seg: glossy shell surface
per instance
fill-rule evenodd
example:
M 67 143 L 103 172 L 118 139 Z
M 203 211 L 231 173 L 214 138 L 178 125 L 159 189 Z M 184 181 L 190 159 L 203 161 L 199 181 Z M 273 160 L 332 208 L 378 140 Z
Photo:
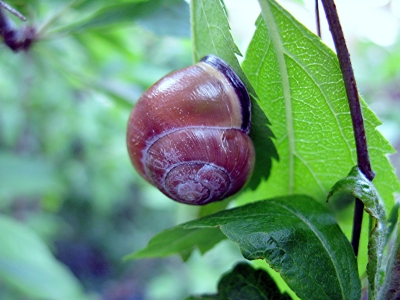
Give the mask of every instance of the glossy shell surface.
M 241 189 L 252 172 L 255 156 L 253 144 L 248 135 L 250 128 L 250 100 L 244 85 L 230 67 L 220 59 L 214 56 L 207 56 L 195 65 L 170 73 L 147 90 L 138 101 L 129 118 L 127 137 L 128 150 L 133 165 L 143 177 L 172 199 L 184 203 L 200 205 L 223 199 Z

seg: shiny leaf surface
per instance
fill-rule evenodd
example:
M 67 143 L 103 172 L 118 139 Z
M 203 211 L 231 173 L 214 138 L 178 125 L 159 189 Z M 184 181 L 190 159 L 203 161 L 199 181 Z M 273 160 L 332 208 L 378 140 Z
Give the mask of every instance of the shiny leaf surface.
M 343 81 L 337 58 L 334 52 L 321 42 L 320 38 L 308 30 L 274 0 L 260 0 L 262 15 L 257 22 L 257 28 L 247 52 L 243 67 L 260 100 L 259 104 L 272 124 L 271 128 L 275 135 L 279 161 L 273 161 L 270 177 L 258 187 L 254 193 L 243 195 L 244 199 L 258 199 L 295 193 L 305 193 L 323 202 L 331 186 L 338 180 L 347 174 L 350 167 L 356 164 L 356 152 L 354 144 L 354 135 Z M 376 129 L 380 122 L 371 110 L 362 102 L 367 136 L 373 168 L 376 173 L 374 184 L 382 197 L 388 210 L 393 206 L 394 201 L 393 193 L 399 190 L 399 183 L 387 158 L 387 153 L 393 153 L 393 149 L 390 145 Z
M 338 192 L 343 192 L 350 193 L 355 197 L 361 200 L 364 204 L 364 209 L 373 219 L 373 227 L 370 233 L 368 248 L 368 257 L 367 272 L 369 283 L 370 294 L 376 299 L 377 297 L 378 287 L 380 282 L 383 252 L 386 241 L 386 237 L 387 229 L 385 207 L 374 186 L 357 167 L 354 167 L 347 176 L 336 183 L 332 188 L 328 195 L 328 199 L 334 194 Z
M 300 298 L 313 299 L 359 299 L 361 291 L 355 257 L 348 241 L 341 231 L 332 215 L 322 206 L 308 196 L 293 195 L 254 203 L 233 209 L 224 211 L 196 220 L 183 224 L 163 232 L 150 241 L 149 246 L 131 257 L 146 257 L 163 256 L 167 254 L 180 253 L 182 248 L 174 248 L 170 245 L 175 243 L 177 231 L 189 230 L 188 235 L 193 230 L 211 230 L 219 228 L 224 235 L 239 245 L 241 251 L 244 257 L 249 260 L 264 259 L 278 272 L 289 286 Z M 189 249 L 199 243 L 199 240 L 192 239 L 187 241 L 184 249 Z M 201 235 L 205 242 L 216 232 Z
M 393 245 L 390 251 L 389 259 L 387 265 L 386 272 L 385 281 L 382 288 L 379 292 L 379 299 L 390 300 L 400 299 L 400 232 L 399 228 L 400 224 L 400 218 L 397 219 L 396 229 L 394 232 L 393 241 L 394 239 Z M 397 212 L 399 212 L 399 208 L 397 208 Z
M 233 270 L 223 276 L 218 285 L 218 295 L 210 295 L 194 296 L 186 299 L 186 300 L 226 299 L 236 300 L 249 299 L 266 299 L 285 300 L 292 299 L 286 294 L 282 294 L 274 282 L 268 274 L 268 273 L 260 269 L 256 270 L 246 263 L 240 263 L 235 266 Z

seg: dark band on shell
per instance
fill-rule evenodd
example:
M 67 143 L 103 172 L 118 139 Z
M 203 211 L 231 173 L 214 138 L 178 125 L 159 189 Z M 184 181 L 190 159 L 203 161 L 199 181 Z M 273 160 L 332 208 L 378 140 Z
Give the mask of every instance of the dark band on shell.
M 250 130 L 251 110 L 249 95 L 243 83 L 231 67 L 213 54 L 205 57 L 197 64 L 169 73 L 144 92 L 133 109 L 129 118 L 127 134 L 127 145 L 131 161 L 140 175 L 170 198 L 180 202 L 195 205 L 201 205 L 222 200 L 236 193 L 246 184 L 252 173 L 255 161 L 255 151 L 254 146 L 248 134 Z
M 243 121 L 241 127 L 243 131 L 249 134 L 250 130 L 251 116 L 251 104 L 249 95 L 245 86 L 239 77 L 233 69 L 224 61 L 220 58 L 216 56 L 212 55 L 207 55 L 199 61 L 204 62 L 214 67 L 220 71 L 227 79 L 231 83 L 234 88 L 237 95 L 240 100 L 242 112 Z

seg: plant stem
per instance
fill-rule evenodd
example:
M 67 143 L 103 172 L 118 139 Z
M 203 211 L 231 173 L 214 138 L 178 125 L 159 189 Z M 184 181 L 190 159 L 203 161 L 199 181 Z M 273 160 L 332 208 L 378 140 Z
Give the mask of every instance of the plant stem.
M 315 10 L 316 22 L 316 26 L 317 34 L 321 39 L 321 29 L 320 22 L 319 5 L 319 0 L 315 0 Z
M 1 7 L 7 10 L 19 18 L 23 21 L 26 21 L 26 17 L 24 16 L 19 12 L 10 6 L 6 3 L 2 1 L 0 1 L 0 7 Z
M 350 55 L 345 41 L 344 36 L 334 1 L 332 0 L 322 0 L 329 26 L 332 35 L 344 81 L 346 91 L 351 115 L 355 140 L 357 154 L 358 166 L 361 172 L 366 176 L 368 180 L 372 181 L 375 175 L 371 167 L 368 150 L 364 124 L 359 97 L 353 70 L 350 59 Z M 359 244 L 364 206 L 360 199 L 356 199 L 353 223 L 353 229 L 352 244 L 356 257 L 358 254 Z
M 355 203 L 354 212 L 353 223 L 352 238 L 352 242 L 351 240 L 352 247 L 356 256 L 358 256 L 359 246 L 360 237 L 361 233 L 362 223 L 363 216 L 364 206 L 363 202 L 359 199 L 355 197 Z

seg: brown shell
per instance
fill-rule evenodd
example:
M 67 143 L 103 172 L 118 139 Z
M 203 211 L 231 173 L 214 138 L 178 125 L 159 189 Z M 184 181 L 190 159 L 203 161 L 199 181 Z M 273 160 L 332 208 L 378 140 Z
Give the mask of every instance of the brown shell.
M 226 198 L 241 189 L 251 174 L 254 164 L 255 153 L 253 144 L 247 134 L 251 116 L 242 117 L 251 109 L 248 98 L 243 105 L 242 87 L 248 97 L 244 86 L 228 65 L 214 56 L 210 56 L 197 64 L 171 73 L 160 80 L 147 90 L 138 101 L 131 113 L 128 124 L 127 139 L 128 151 L 133 165 L 144 178 L 157 187 L 166 195 L 179 202 L 201 205 Z M 237 82 L 232 83 L 232 72 L 241 85 L 238 92 Z M 227 76 L 224 71 L 227 67 L 231 73 Z

